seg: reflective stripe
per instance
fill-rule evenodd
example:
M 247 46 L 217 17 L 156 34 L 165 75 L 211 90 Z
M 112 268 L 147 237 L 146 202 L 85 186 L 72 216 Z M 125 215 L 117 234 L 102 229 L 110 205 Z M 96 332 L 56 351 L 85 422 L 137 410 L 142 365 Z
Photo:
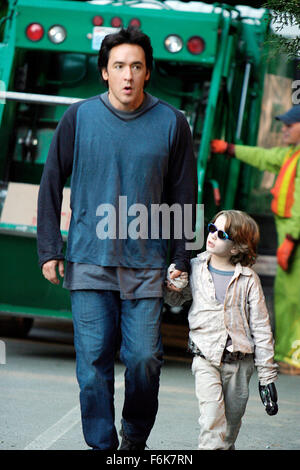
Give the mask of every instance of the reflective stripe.
M 272 211 L 276 214 L 283 217 L 291 217 L 291 209 L 293 205 L 294 201 L 294 192 L 295 180 L 297 165 L 298 161 L 300 157 L 300 149 L 291 155 L 291 151 L 287 154 L 285 158 L 274 186 L 271 191 L 274 197 L 271 206 Z

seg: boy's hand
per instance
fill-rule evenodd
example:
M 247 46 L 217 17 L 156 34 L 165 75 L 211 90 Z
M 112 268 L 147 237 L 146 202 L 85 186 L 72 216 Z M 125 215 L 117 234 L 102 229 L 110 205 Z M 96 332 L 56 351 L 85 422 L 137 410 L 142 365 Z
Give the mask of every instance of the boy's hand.
M 168 280 L 166 282 L 167 288 L 168 290 L 173 291 L 179 292 L 183 289 L 177 287 L 172 283 Z M 176 270 L 170 274 L 170 279 L 175 279 L 181 275 L 182 273 L 182 271 Z
M 180 292 L 188 283 L 188 273 L 175 269 L 175 265 L 174 264 L 169 266 L 168 273 L 166 283 L 167 289 L 173 291 Z
M 274 382 L 266 385 L 261 385 L 259 382 L 259 391 L 261 399 L 265 407 L 267 414 L 271 416 L 277 414 L 278 410 L 277 399 L 278 401 L 277 392 Z

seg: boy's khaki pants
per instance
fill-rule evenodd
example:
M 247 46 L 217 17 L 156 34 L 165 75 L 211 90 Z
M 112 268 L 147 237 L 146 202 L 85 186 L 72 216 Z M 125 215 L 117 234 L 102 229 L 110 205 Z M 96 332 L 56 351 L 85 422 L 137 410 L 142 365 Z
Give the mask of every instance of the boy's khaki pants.
M 195 387 L 199 405 L 200 416 L 199 420 L 200 430 L 198 445 L 198 450 L 234 450 L 234 446 L 241 424 L 242 415 L 244 415 L 249 394 L 249 382 L 254 369 L 254 362 L 252 357 L 248 357 L 244 359 L 235 361 L 231 363 L 223 363 L 219 366 L 215 366 L 205 359 L 195 355 L 192 365 L 192 371 L 195 376 Z

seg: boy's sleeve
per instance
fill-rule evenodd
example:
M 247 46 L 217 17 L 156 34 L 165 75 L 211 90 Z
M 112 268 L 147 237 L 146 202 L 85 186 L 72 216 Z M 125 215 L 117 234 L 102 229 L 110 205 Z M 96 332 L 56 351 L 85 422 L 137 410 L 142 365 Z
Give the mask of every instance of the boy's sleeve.
M 253 273 L 253 281 L 249 291 L 249 295 L 248 300 L 250 312 L 249 313 L 249 324 L 255 347 L 254 356 L 254 362 L 257 369 L 260 385 L 266 385 L 273 382 L 277 379 L 277 371 L 278 367 L 274 362 L 274 341 L 271 328 L 268 311 L 266 305 L 264 295 L 260 281 L 256 273 Z
M 171 306 L 181 306 L 186 302 L 192 299 L 192 296 L 190 287 L 188 284 L 182 291 L 178 292 L 174 291 L 169 291 L 165 286 L 164 289 L 164 299 L 165 303 Z

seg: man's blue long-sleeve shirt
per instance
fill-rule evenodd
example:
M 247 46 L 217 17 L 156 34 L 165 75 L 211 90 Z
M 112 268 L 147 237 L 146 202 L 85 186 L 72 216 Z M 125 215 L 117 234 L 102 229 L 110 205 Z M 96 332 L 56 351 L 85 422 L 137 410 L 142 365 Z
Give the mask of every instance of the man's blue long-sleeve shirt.
M 126 238 L 113 238 L 100 239 L 97 235 L 97 225 L 101 219 L 97 213 L 97 208 L 103 204 L 110 204 L 118 211 L 120 196 L 126 196 L 127 207 L 139 203 L 146 207 L 150 213 L 152 204 L 190 204 L 196 205 L 196 167 L 189 126 L 182 113 L 166 103 L 156 99 L 150 100 L 150 105 L 134 119 L 128 120 L 122 119 L 106 106 L 100 95 L 73 105 L 66 111 L 57 128 L 50 149 L 40 186 L 38 209 L 38 248 L 40 265 L 51 259 L 63 259 L 63 244 L 60 232 L 60 214 L 63 188 L 67 179 L 71 174 L 71 205 L 72 213 L 66 258 L 70 262 L 91 264 L 101 266 L 119 266 L 137 268 L 162 268 L 166 266 L 167 250 L 167 240 L 160 239 Z M 177 269 L 188 270 L 190 253 L 185 250 L 185 237 L 171 241 L 171 261 L 176 263 Z M 134 218 L 129 216 L 126 225 Z

